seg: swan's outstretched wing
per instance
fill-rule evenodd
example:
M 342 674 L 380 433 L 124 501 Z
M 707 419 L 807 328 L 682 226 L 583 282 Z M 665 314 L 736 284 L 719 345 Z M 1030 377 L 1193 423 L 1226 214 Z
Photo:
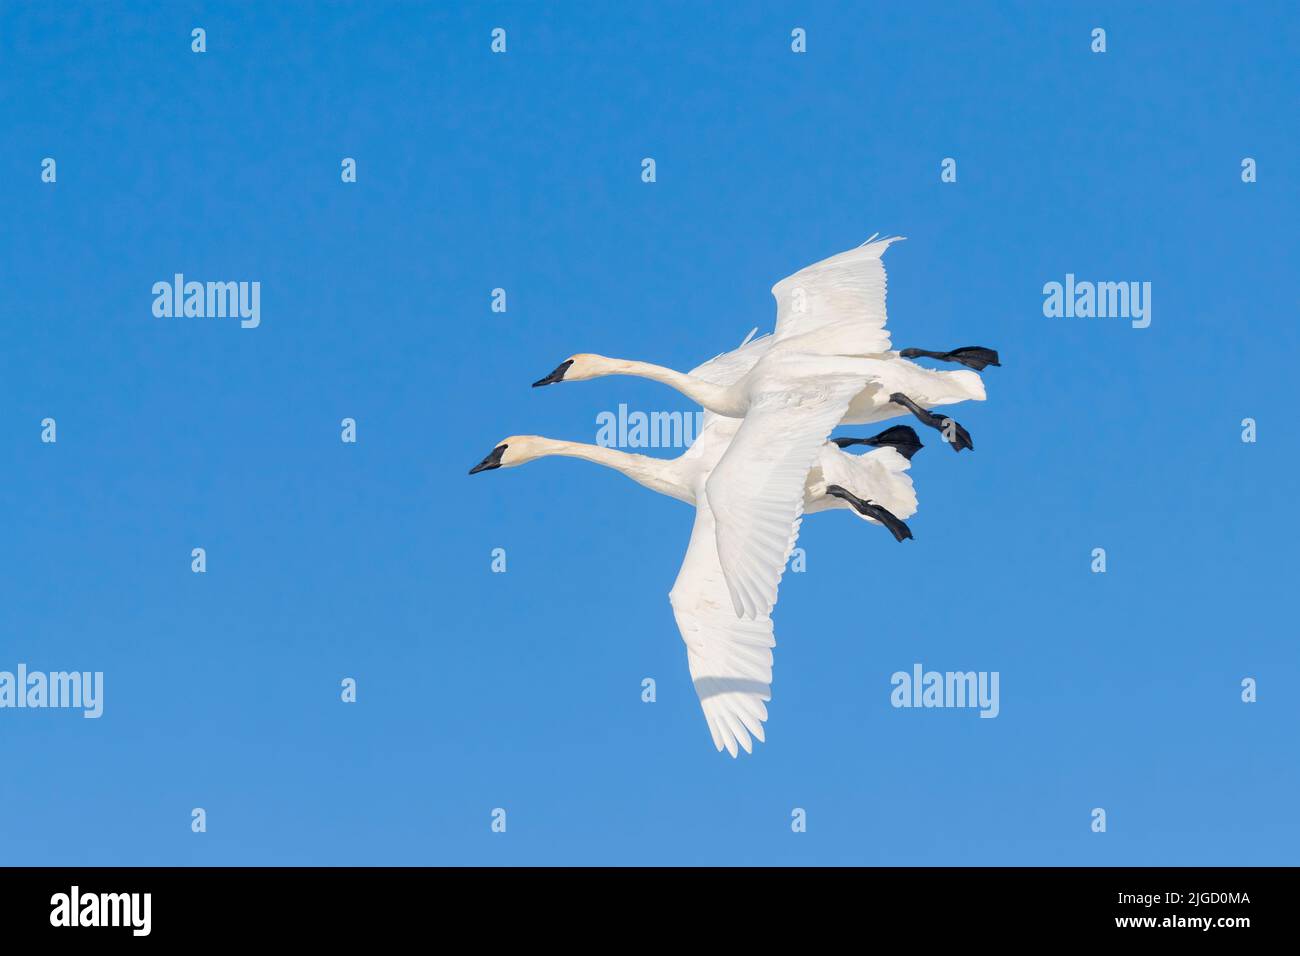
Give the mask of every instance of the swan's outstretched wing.
M 774 285 L 771 291 L 777 302 L 777 321 L 773 339 L 777 342 L 798 338 L 796 346 L 800 351 L 831 355 L 867 355 L 888 352 L 891 338 L 886 330 L 886 274 L 881 258 L 884 251 L 901 236 L 872 241 L 804 268 Z
M 767 377 L 762 370 L 750 399 L 750 406 L 735 437 L 706 482 L 706 495 L 717 525 L 718 554 L 736 615 L 753 619 L 766 616 L 775 603 L 779 581 L 798 534 L 804 504 L 806 479 L 828 435 L 840 422 L 852 398 L 863 388 L 863 377 L 840 373 L 828 366 L 848 364 L 854 360 L 829 361 L 823 358 L 815 360 L 827 370 L 815 378 L 797 375 Z
M 767 617 L 747 621 L 738 619 L 732 609 L 717 554 L 714 521 L 705 496 L 700 493 L 691 538 L 678 577 L 669 595 L 679 630 L 688 650 L 688 667 L 716 748 L 737 757 L 738 747 L 752 753 L 752 737 L 764 741 L 763 723 L 767 718 L 766 701 L 770 700 L 774 638 L 772 621 Z

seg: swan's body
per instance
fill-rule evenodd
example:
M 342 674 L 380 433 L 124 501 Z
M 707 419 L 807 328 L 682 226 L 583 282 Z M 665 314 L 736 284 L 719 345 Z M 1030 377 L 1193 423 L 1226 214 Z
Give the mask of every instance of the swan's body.
M 780 577 L 797 537 L 809 477 L 832 430 L 838 425 L 879 421 L 911 412 L 933 427 L 949 426 L 944 434 L 956 450 L 974 445 L 959 424 L 927 414 L 928 407 L 986 397 L 979 375 L 971 371 L 936 371 L 916 366 L 891 349 L 885 310 L 886 274 L 880 258 L 895 238 L 869 242 L 803 269 L 772 287 L 779 309 L 774 334 L 727 355 L 747 359 L 727 362 L 725 375 L 710 374 L 709 363 L 687 374 L 651 364 L 584 354 L 574 356 L 536 385 L 619 374 L 644 377 L 669 385 L 714 414 L 742 420 L 726 451 L 707 479 L 706 492 L 717 536 L 717 551 L 735 614 L 752 620 L 767 615 L 775 604 Z
M 751 753 L 753 737 L 763 741 L 772 674 L 773 625 L 768 612 L 750 619 L 739 619 L 732 608 L 718 555 L 714 516 L 708 497 L 709 478 L 741 428 L 741 420 L 708 413 L 696 441 L 676 459 L 660 459 L 599 446 L 531 436 L 513 436 L 504 440 L 475 470 L 518 465 L 547 456 L 575 457 L 612 468 L 647 488 L 696 506 L 696 517 L 683 563 L 668 598 L 688 653 L 688 667 L 716 748 L 736 756 L 740 748 Z M 847 453 L 831 442 L 824 442 L 805 480 L 803 510 L 809 512 L 846 508 L 871 523 L 880 523 L 844 499 L 828 493 L 826 488 L 840 486 L 859 498 L 874 501 L 898 519 L 913 516 L 918 504 L 908 472 L 909 460 L 890 446 L 858 456 Z M 766 340 L 754 341 L 702 365 L 691 373 L 720 382 L 745 373 L 768 348 Z

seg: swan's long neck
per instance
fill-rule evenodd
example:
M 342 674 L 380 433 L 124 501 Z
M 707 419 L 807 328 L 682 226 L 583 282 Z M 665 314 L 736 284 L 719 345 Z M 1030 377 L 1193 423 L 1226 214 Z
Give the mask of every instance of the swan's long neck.
M 691 503 L 695 500 L 691 491 L 676 475 L 675 462 L 670 459 L 660 459 L 590 444 L 549 439 L 540 439 L 542 449 L 537 457 L 558 456 L 577 458 L 595 463 L 619 472 L 651 490 Z
M 667 385 L 711 412 L 727 417 L 743 417 L 746 408 L 743 394 L 733 387 L 715 385 L 702 379 L 661 366 L 633 360 L 606 359 L 603 375 L 627 375 L 644 378 Z

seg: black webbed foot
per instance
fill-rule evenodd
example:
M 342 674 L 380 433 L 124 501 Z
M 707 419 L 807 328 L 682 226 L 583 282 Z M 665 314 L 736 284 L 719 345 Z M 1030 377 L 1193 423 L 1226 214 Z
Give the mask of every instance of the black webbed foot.
M 924 424 L 940 431 L 945 442 L 951 444 L 955 451 L 960 452 L 964 447 L 973 450 L 973 442 L 968 431 L 956 421 L 946 416 L 937 415 L 930 411 L 921 407 L 904 394 L 896 392 L 890 395 L 890 401 L 905 408 Z
M 909 426 L 900 425 L 891 427 L 874 436 L 867 438 L 854 438 L 846 437 L 830 439 L 841 449 L 859 444 L 880 447 L 892 447 L 909 460 L 923 447 L 915 430 Z
M 905 349 L 900 352 L 900 357 L 907 359 L 919 357 L 926 357 L 941 361 L 958 363 L 979 372 L 990 365 L 1000 367 L 999 355 L 996 350 L 976 346 L 960 348 L 945 352 L 934 351 L 912 348 Z
M 845 500 L 857 511 L 864 516 L 874 519 L 884 525 L 900 543 L 913 537 L 909 527 L 885 508 L 870 501 L 864 501 L 839 485 L 829 485 L 826 490 L 827 494 Z

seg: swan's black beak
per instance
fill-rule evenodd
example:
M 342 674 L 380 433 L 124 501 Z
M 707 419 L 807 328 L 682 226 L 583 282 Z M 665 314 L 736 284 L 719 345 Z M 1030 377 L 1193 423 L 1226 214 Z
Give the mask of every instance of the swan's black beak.
M 533 383 L 533 387 L 538 387 L 556 383 L 563 381 L 565 373 L 573 363 L 572 358 L 563 363 L 547 376 Z
M 499 468 L 501 467 L 501 458 L 508 446 L 505 444 L 500 444 L 491 453 L 469 471 L 470 475 L 484 471 Z

